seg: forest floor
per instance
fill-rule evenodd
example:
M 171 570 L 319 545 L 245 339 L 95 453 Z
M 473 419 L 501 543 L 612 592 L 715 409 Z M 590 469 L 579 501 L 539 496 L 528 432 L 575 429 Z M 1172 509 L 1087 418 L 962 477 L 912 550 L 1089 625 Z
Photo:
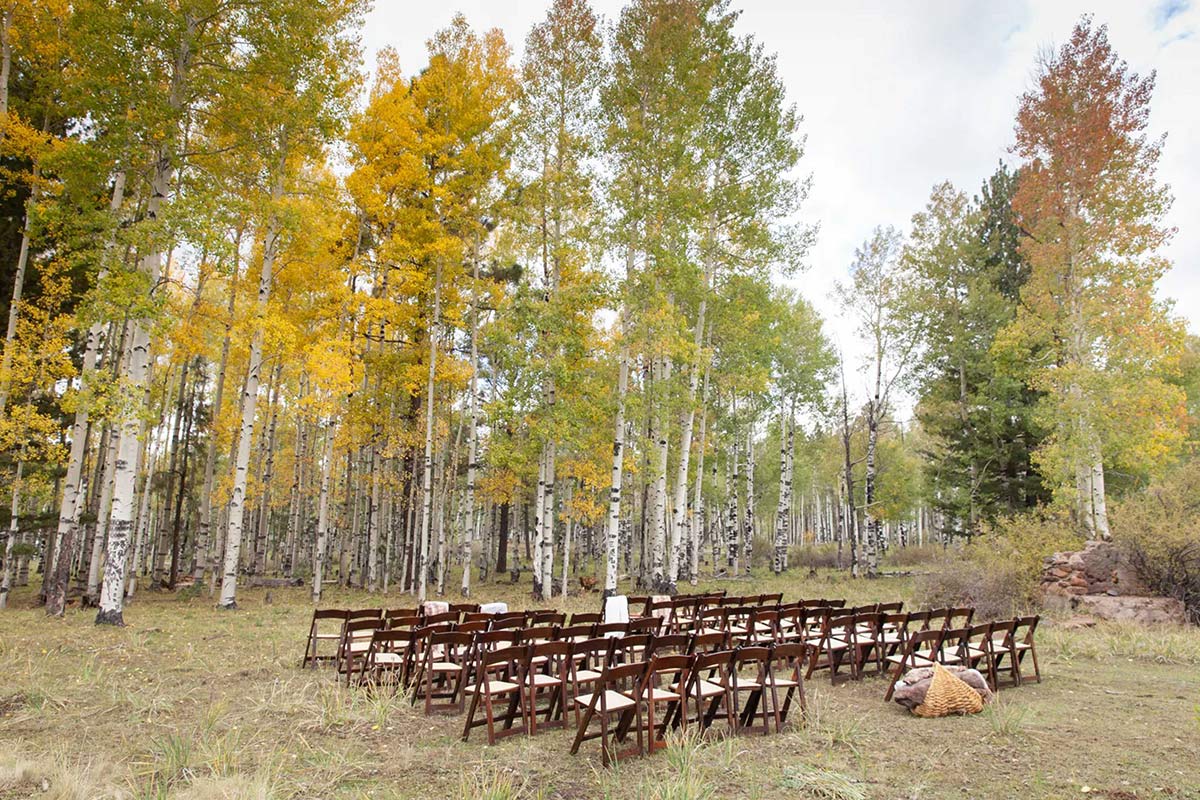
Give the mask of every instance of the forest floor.
M 571 734 L 559 729 L 486 747 L 480 730 L 461 743 L 461 716 L 427 718 L 401 698 L 370 695 L 338 686 L 331 671 L 298 668 L 311 613 L 305 589 L 241 591 L 238 612 L 219 612 L 208 598 L 143 591 L 126 609 L 124 629 L 96 628 L 93 611 L 70 608 L 64 620 L 47 620 L 27 590 L 16 591 L 0 620 L 0 798 L 539 798 L 1014 798 L 1200 798 L 1200 629 L 1139 629 L 1114 623 L 1072 630 L 1047 621 L 1037 634 L 1044 682 L 1001 690 L 999 701 L 974 718 L 921 719 L 882 699 L 886 683 L 879 677 L 832 686 L 824 673 L 810 682 L 808 721 L 781 735 L 681 740 L 664 752 L 603 769 L 596 741 L 570 757 Z M 845 596 L 852 602 L 911 598 L 911 582 L 901 577 L 867 581 L 789 576 L 719 584 L 733 592 L 784 591 L 786 596 Z M 334 591 L 326 605 L 408 605 L 408 596 Z M 514 609 L 527 605 L 528 587 L 505 584 L 476 586 L 476 600 L 506 600 Z M 599 594 L 556 601 L 561 610 L 596 610 Z

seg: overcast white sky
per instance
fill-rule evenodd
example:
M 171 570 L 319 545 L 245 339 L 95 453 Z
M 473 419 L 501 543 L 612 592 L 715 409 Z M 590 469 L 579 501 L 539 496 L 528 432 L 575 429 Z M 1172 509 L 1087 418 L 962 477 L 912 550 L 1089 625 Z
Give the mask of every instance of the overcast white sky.
M 1158 70 L 1151 125 L 1154 133 L 1169 133 L 1159 173 L 1175 192 L 1172 222 L 1179 229 L 1168 253 L 1176 265 L 1161 287 L 1194 331 L 1200 331 L 1200 0 L 1020 1 L 833 2 L 812 0 L 733 0 L 742 13 L 738 26 L 777 54 L 781 76 L 804 121 L 808 141 L 802 171 L 813 175 L 813 190 L 802 212 L 805 221 L 820 223 L 820 236 L 798 285 L 827 318 L 830 333 L 854 354 L 853 327 L 839 320 L 839 308 L 828 296 L 833 283 L 845 275 L 855 247 L 879 224 L 892 224 L 907 232 L 912 214 L 922 208 L 934 183 L 947 179 L 973 194 L 1002 158 L 1008 161 L 1017 99 L 1030 86 L 1038 48 L 1063 43 L 1080 14 L 1093 13 L 1097 22 L 1107 24 L 1114 48 L 1139 74 Z M 377 0 L 363 32 L 369 68 L 380 46 L 394 46 L 406 70 L 415 73 L 425 62 L 425 41 L 461 10 L 476 29 L 501 27 L 519 59 L 527 31 L 546 14 L 547 0 L 448 0 L 444 2 Z M 623 0 L 593 0 L 593 9 L 610 21 L 618 18 Z

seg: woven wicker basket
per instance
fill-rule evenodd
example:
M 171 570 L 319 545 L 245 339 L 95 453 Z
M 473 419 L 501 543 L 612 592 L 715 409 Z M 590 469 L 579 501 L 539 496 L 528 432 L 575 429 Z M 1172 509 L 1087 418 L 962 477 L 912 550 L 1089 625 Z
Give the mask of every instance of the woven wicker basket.
M 940 664 L 935 664 L 933 677 L 923 703 L 913 708 L 913 714 L 924 717 L 939 717 L 956 714 L 979 713 L 983 707 L 983 701 L 979 693 L 962 680 L 948 671 Z

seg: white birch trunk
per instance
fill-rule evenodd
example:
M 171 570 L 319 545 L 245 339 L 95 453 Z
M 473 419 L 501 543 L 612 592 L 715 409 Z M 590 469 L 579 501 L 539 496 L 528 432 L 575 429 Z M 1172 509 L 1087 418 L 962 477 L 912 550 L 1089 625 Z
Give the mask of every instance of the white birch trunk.
M 429 363 L 426 405 L 426 420 L 422 491 L 422 510 L 419 551 L 418 602 L 426 601 L 429 558 L 429 552 L 433 494 L 433 447 L 435 380 L 437 346 L 436 342 L 440 319 L 441 262 L 435 269 L 434 294 L 434 315 L 429 331 Z
M 554 534 L 555 522 L 556 447 L 553 441 L 546 443 L 546 467 L 542 513 L 541 554 L 542 563 L 541 574 L 543 580 L 542 589 L 542 600 L 550 600 L 553 596 Z
M 625 440 L 625 406 L 629 375 L 629 354 L 628 345 L 623 342 L 620 349 L 617 394 L 617 406 L 615 415 L 612 465 L 609 504 L 605 541 L 605 581 L 603 596 L 608 597 L 617 594 L 618 561 L 620 548 L 621 499 L 623 474 L 623 459 Z
M 5 546 L 3 575 L 0 579 L 0 609 L 6 608 L 8 595 L 13 585 L 15 555 L 15 546 L 19 531 L 19 515 L 24 466 L 24 461 L 22 457 L 17 461 L 14 479 L 11 487 L 10 524 Z
M 263 335 L 262 318 L 266 314 L 271 290 L 274 266 L 281 234 L 279 216 L 272 210 L 269 219 L 264 242 L 256 305 L 257 320 L 254 327 L 248 359 L 248 372 L 241 398 L 241 417 L 234 472 L 234 479 L 229 505 L 221 588 L 218 608 L 236 609 L 237 579 L 242 539 L 251 444 L 253 440 L 254 428 L 262 366 Z M 272 201 L 278 203 L 283 193 L 284 168 L 282 163 L 272 189 Z
M 313 571 L 312 600 L 315 605 L 320 603 L 322 593 L 324 568 L 326 556 L 329 522 L 329 499 L 332 468 L 334 460 L 334 444 L 336 436 L 336 424 L 331 422 L 327 428 L 324 449 L 324 460 L 322 464 L 318 505 L 318 517 L 313 559 Z

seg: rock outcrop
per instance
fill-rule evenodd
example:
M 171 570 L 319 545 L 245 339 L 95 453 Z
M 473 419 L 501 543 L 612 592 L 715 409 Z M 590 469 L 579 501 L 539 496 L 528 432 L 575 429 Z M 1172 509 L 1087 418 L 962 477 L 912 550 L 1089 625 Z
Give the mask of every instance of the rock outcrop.
M 1177 599 L 1152 596 L 1125 554 L 1111 542 L 1091 541 L 1080 551 L 1057 553 L 1046 559 L 1042 580 L 1042 589 L 1047 606 L 1100 619 L 1130 621 L 1143 624 L 1186 623 L 1184 605 Z

